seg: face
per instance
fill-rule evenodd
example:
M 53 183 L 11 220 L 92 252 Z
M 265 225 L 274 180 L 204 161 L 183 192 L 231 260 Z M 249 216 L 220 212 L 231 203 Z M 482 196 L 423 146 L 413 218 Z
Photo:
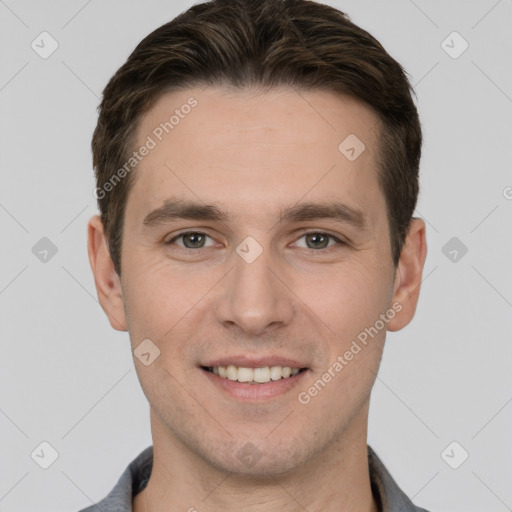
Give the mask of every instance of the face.
M 409 267 L 405 255 L 397 274 L 393 265 L 385 200 L 377 182 L 376 153 L 378 118 L 370 109 L 350 98 L 326 92 L 297 93 L 290 88 L 255 95 L 245 91 L 200 88 L 166 94 L 139 124 L 137 148 L 155 143 L 138 164 L 126 207 L 120 283 L 113 281 L 110 298 L 100 297 L 114 327 L 129 330 L 133 350 L 146 352 L 144 365 L 136 356 L 135 365 L 141 385 L 151 405 L 153 435 L 168 446 L 178 447 L 212 467 L 239 474 L 285 474 L 321 459 L 337 441 L 365 437 L 370 393 L 380 363 L 386 331 L 400 328 L 411 320 L 417 297 L 412 291 L 424 260 L 424 249 Z M 167 134 L 162 126 L 178 108 L 179 117 Z M 248 383 L 243 380 L 267 380 L 271 382 Z

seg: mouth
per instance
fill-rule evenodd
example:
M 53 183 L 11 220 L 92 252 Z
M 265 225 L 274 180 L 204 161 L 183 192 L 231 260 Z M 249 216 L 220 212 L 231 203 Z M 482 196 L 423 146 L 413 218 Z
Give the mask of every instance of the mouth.
M 308 370 L 304 368 L 285 366 L 278 366 L 246 367 L 238 366 L 231 364 L 226 366 L 221 365 L 217 366 L 200 366 L 203 370 L 218 376 L 219 378 L 235 382 L 255 385 L 259 385 L 292 378 Z
M 273 358 L 249 361 L 247 358 L 239 357 L 237 362 L 242 366 L 235 365 L 225 360 L 213 362 L 199 367 L 202 373 L 210 384 L 224 395 L 243 403 L 260 404 L 272 400 L 276 400 L 286 395 L 302 381 L 309 372 L 311 368 L 300 366 L 299 362 L 287 361 L 277 361 Z
M 272 399 L 284 398 L 291 390 L 299 385 L 312 370 L 306 361 L 288 357 L 283 354 L 234 354 L 200 362 L 198 368 L 206 379 L 221 395 L 240 402 L 260 404 Z

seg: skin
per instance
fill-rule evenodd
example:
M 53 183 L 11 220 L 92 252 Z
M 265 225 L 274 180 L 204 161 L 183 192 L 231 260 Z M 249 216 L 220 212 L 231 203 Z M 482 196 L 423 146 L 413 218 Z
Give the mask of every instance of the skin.
M 193 89 L 165 94 L 142 120 L 137 132 L 140 147 L 153 130 L 193 95 L 199 103 L 138 165 L 126 208 L 121 279 L 115 274 L 99 215 L 89 221 L 88 249 L 99 300 L 114 329 L 129 331 L 132 351 L 147 337 L 159 348 L 160 356 L 147 367 L 134 357 L 134 365 L 149 404 L 154 451 L 153 471 L 147 488 L 134 498 L 135 512 L 196 509 L 200 512 L 241 510 L 252 511 L 378 511 L 370 486 L 366 449 L 369 400 L 381 359 L 387 330 L 396 331 L 409 324 L 415 313 L 426 254 L 425 222 L 414 218 L 397 268 L 393 266 L 385 200 L 377 182 L 376 153 L 378 118 L 371 109 L 351 98 L 320 91 L 301 93 L 286 88 L 263 93 L 217 88 Z M 232 354 L 275 354 L 308 362 L 309 369 L 298 386 L 280 396 L 258 403 L 243 403 L 213 386 L 198 366 L 205 361 Z M 329 219 L 277 224 L 278 210 L 299 202 L 335 199 L 363 211 L 367 224 L 363 229 Z M 180 220 L 144 229 L 143 218 L 171 196 L 217 205 L 229 213 L 228 221 Z M 298 393 L 307 390 L 347 350 L 360 332 L 374 324 L 396 302 L 402 309 L 306 406 L 297 401 Z M 337 147 L 351 132 L 364 142 L 366 149 L 355 161 L 349 161 Z M 234 250 L 249 235 L 264 249 L 257 259 L 248 265 Z M 250 467 L 236 455 L 249 442 L 256 446 L 261 459 Z M 203 244 L 186 237 L 166 246 L 165 242 L 186 230 L 208 234 Z M 346 242 L 316 242 L 303 235 L 307 233 L 328 233 Z M 198 248 L 194 254 L 183 252 L 184 244 Z

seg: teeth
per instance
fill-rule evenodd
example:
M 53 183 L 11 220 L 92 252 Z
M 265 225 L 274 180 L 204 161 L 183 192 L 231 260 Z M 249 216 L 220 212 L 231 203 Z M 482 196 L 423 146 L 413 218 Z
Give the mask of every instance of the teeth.
M 268 382 L 271 380 L 270 375 L 270 371 L 269 367 L 264 367 L 262 368 L 255 368 L 253 371 L 253 379 L 255 382 L 262 383 Z
M 239 367 L 238 370 L 237 380 L 240 382 L 250 382 L 254 380 L 253 375 L 254 377 L 254 372 L 252 368 L 247 368 Z
M 228 365 L 226 371 L 226 376 L 228 379 L 233 381 L 237 380 L 238 370 L 234 365 Z
M 213 373 L 227 379 L 234 381 L 250 383 L 265 383 L 296 375 L 300 372 L 300 368 L 293 368 L 286 366 L 282 367 L 278 366 L 254 368 L 241 367 L 237 367 L 233 365 L 221 366 L 211 368 Z
M 272 366 L 270 369 L 270 378 L 273 380 L 278 380 L 282 378 L 282 368 L 278 366 Z

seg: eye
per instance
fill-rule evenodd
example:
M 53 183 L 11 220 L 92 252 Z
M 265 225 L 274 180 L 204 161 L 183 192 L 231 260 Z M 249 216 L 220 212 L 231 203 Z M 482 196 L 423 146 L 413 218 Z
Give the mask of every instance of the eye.
M 188 232 L 184 232 L 177 235 L 165 243 L 168 245 L 174 244 L 178 239 L 183 239 L 183 244 L 175 244 L 185 249 L 200 249 L 205 247 L 204 243 L 207 238 L 213 239 L 203 232 L 190 231 Z
M 205 233 L 196 231 L 190 231 L 181 233 L 166 241 L 166 245 L 170 245 L 174 244 L 186 250 L 202 249 L 210 246 L 210 247 L 215 245 L 215 243 L 211 237 Z M 301 246 L 304 248 L 313 250 L 326 249 L 334 245 L 344 245 L 343 241 L 333 235 L 323 232 L 312 231 L 312 232 L 305 233 L 292 245 L 297 245 L 297 241 L 305 238 L 306 246 Z M 214 242 L 209 245 L 205 245 L 205 243 L 207 238 Z M 181 239 L 181 243 L 176 242 Z M 335 243 L 329 243 L 333 241 Z
M 327 233 L 321 232 L 309 232 L 302 235 L 298 240 L 304 238 L 306 242 L 306 246 L 305 248 L 314 250 L 319 249 L 325 249 L 335 244 L 329 245 L 329 239 L 333 240 L 337 243 L 343 245 L 344 243 L 343 241 L 336 237 Z

